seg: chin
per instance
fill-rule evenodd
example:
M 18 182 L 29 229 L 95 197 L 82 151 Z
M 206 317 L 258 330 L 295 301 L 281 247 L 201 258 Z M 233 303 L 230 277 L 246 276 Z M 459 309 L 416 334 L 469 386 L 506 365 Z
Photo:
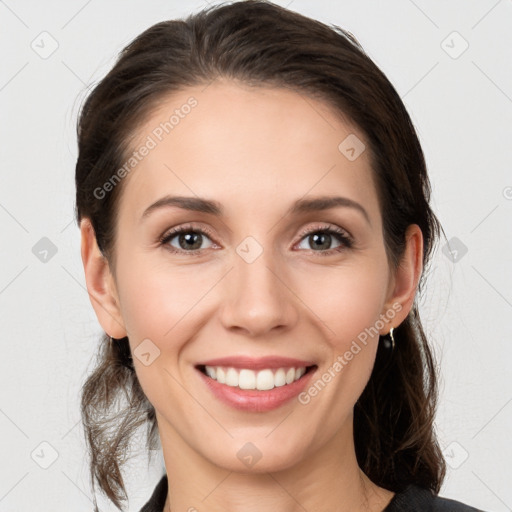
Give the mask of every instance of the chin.
M 225 443 L 221 453 L 205 454 L 206 457 L 215 465 L 223 469 L 239 473 L 252 474 L 259 474 L 282 471 L 290 468 L 299 463 L 302 459 L 303 452 L 295 447 L 291 446 L 286 449 L 277 450 L 276 443 L 271 442 L 267 439 L 241 442 L 237 441 L 235 442 L 231 441 L 227 447 Z

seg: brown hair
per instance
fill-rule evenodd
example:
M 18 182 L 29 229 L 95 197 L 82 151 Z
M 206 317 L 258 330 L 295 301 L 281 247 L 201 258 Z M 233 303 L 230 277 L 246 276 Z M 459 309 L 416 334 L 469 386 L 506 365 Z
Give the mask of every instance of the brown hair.
M 440 232 L 440 224 L 429 206 L 430 186 L 423 153 L 411 120 L 397 92 L 351 34 L 336 26 L 329 26 L 265 1 L 249 0 L 211 7 L 185 19 L 158 23 L 141 34 L 122 51 L 113 69 L 99 82 L 83 104 L 78 121 L 78 158 L 76 166 L 76 217 L 78 222 L 85 217 L 91 220 L 99 247 L 114 272 L 117 205 L 123 188 L 122 182 L 103 198 L 98 198 L 95 190 L 110 179 L 126 160 L 131 137 L 160 99 L 189 86 L 207 84 L 219 77 L 254 85 L 287 88 L 321 100 L 359 127 L 367 140 L 382 215 L 385 244 L 390 264 L 396 269 L 404 249 L 406 228 L 412 224 L 420 225 L 424 240 L 424 267 L 427 263 Z M 354 408 L 354 432 L 356 453 L 360 467 L 375 484 L 398 493 L 411 483 L 439 492 L 445 473 L 445 463 L 435 436 L 433 424 L 437 397 L 436 367 L 423 330 L 416 302 L 407 318 L 395 331 L 396 348 L 388 361 L 379 348 L 371 378 Z M 135 374 L 126 338 L 112 342 L 105 335 L 100 345 L 97 366 L 84 384 L 81 399 L 81 412 L 91 460 L 91 478 L 120 510 L 126 495 L 121 470 L 132 434 L 142 425 L 148 424 L 148 447 L 157 446 L 157 427 L 154 409 L 145 396 Z

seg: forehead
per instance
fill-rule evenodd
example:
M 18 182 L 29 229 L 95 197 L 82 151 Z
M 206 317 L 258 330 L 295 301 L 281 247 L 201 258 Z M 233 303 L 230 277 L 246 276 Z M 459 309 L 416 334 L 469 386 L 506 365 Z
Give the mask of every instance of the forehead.
M 290 202 L 308 194 L 323 195 L 335 192 L 366 204 L 372 215 L 378 215 L 376 199 L 368 149 L 362 133 L 326 103 L 290 90 L 265 87 L 254 87 L 227 81 L 217 81 L 208 85 L 189 87 L 166 97 L 136 131 L 131 150 L 139 153 L 136 162 L 125 178 L 120 208 L 133 220 L 138 219 L 149 203 L 166 194 L 209 197 L 240 211 L 240 207 L 253 212 L 261 210 L 263 198 L 267 207 Z M 355 160 L 352 153 L 346 153 L 347 146 L 352 146 L 359 155 Z

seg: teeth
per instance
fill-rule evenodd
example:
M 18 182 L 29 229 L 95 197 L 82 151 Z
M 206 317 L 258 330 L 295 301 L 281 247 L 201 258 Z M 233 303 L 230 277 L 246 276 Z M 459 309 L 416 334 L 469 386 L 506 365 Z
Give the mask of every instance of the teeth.
M 261 390 L 269 390 L 275 387 L 273 371 L 269 369 L 265 369 L 258 372 L 256 376 L 256 389 Z M 293 373 L 295 371 L 292 369 Z M 254 373 L 256 372 L 251 372 Z
M 237 385 L 242 389 L 256 389 L 256 385 L 257 381 L 255 372 L 247 369 L 242 369 L 238 376 L 238 381 Z
M 218 368 L 217 370 L 213 369 L 217 374 L 216 379 L 219 383 L 223 383 L 223 385 L 226 381 L 226 377 L 225 372 L 223 368 Z
M 247 389 L 268 390 L 289 384 L 297 380 L 304 375 L 306 371 L 306 367 L 294 368 L 278 368 L 275 372 L 271 369 L 265 369 L 256 371 L 249 369 L 242 369 L 219 367 L 205 366 L 205 372 L 211 378 L 223 384 L 233 387 L 238 387 L 241 389 Z
M 274 376 L 274 384 L 277 388 L 286 384 L 286 374 L 285 369 L 281 368 L 276 371 L 276 372 Z
M 216 372 L 215 368 L 214 368 L 210 366 L 205 366 L 205 370 L 208 376 L 214 379 L 216 379 Z
M 239 382 L 238 372 L 233 368 L 228 368 L 226 373 L 225 384 L 229 386 L 238 386 Z

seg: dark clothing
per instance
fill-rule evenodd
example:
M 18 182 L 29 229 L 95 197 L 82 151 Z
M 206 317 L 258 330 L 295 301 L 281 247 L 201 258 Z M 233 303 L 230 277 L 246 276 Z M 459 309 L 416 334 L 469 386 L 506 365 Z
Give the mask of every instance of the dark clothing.
M 430 491 L 416 486 L 410 486 L 405 490 L 395 495 L 383 512 L 484 512 L 459 502 L 437 496 Z M 139 512 L 163 512 L 168 490 L 168 484 L 167 477 L 165 474 L 157 485 L 150 499 Z
M 397 492 L 383 512 L 483 512 L 483 511 L 454 500 L 443 498 L 435 495 L 429 490 L 416 486 L 411 485 L 401 493 Z
M 167 475 L 165 474 L 158 483 L 150 499 L 142 508 L 139 512 L 164 512 L 164 507 L 167 496 L 168 488 L 168 484 Z

